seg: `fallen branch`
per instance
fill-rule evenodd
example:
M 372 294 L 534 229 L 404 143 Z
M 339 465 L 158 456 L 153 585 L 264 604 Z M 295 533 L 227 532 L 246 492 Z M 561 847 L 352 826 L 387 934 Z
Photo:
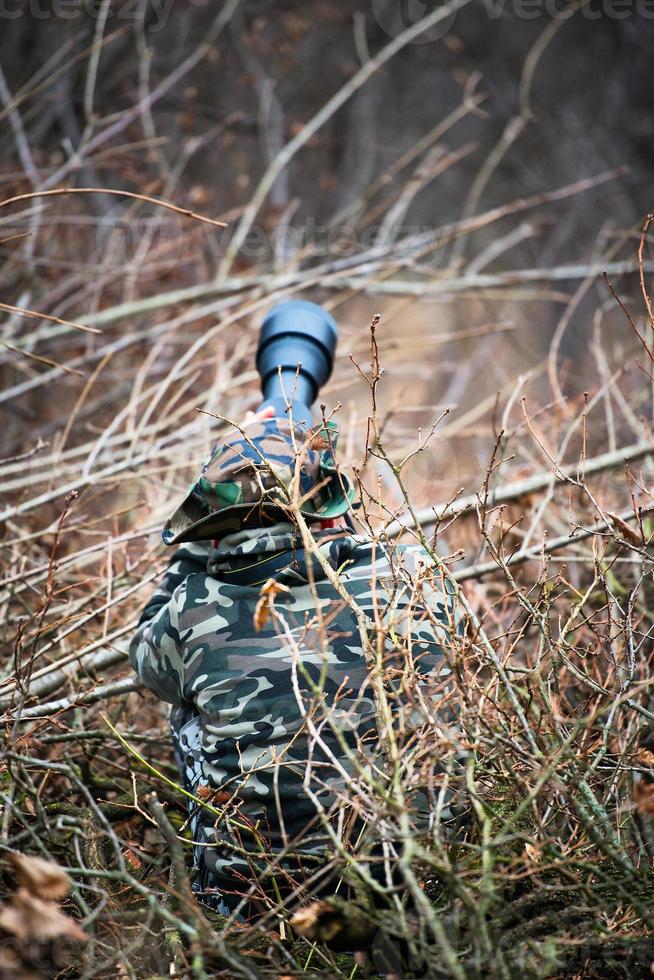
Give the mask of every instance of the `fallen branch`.
M 110 684 L 99 685 L 86 692 L 82 692 L 77 695 L 30 706 L 15 714 L 7 713 L 0 717 L 0 723 L 6 724 L 18 721 L 27 721 L 42 717 L 46 718 L 63 711 L 83 705 L 88 705 L 134 691 L 143 690 L 143 684 L 135 676 L 124 678 Z
M 84 659 L 79 659 L 49 673 L 35 679 L 29 684 L 27 695 L 31 698 L 37 698 L 49 695 L 80 674 L 92 674 L 105 671 L 128 660 L 127 646 L 111 649 L 103 650 Z M 0 706 L 6 709 L 14 696 L 15 685 L 10 688 L 10 693 L 3 691 L 0 696 Z M 56 662 L 50 666 L 57 667 Z
M 362 289 L 368 294 L 427 296 L 447 295 L 451 293 L 504 287 L 528 283 L 582 280 L 593 274 L 594 266 L 579 264 L 518 270 L 502 273 L 480 273 L 426 280 L 406 279 L 391 279 L 372 281 L 354 276 L 343 278 L 339 287 Z M 631 261 L 605 263 L 601 269 L 597 266 L 597 279 L 604 272 L 611 275 L 633 274 L 639 272 L 638 263 Z M 647 262 L 644 271 L 654 271 L 654 262 Z
M 107 636 L 93 642 L 83 649 L 66 655 L 59 660 L 35 672 L 31 679 L 31 685 L 41 677 L 47 676 L 51 673 L 60 673 L 65 666 L 81 660 L 87 655 L 99 649 L 103 652 L 112 641 L 132 632 L 136 627 L 136 622 L 130 622 L 117 629 Z M 5 702 L 16 688 L 15 680 L 10 676 L 1 681 L 3 686 L 2 697 Z
M 393 536 L 418 525 L 427 527 L 446 518 L 451 519 L 476 511 L 479 499 L 478 494 L 474 493 L 446 503 L 438 504 L 416 513 L 416 522 L 411 519 L 393 522 L 387 529 L 387 535 Z M 489 492 L 487 502 L 488 508 L 555 486 L 557 482 L 565 482 L 556 472 L 542 472 L 530 477 L 506 485 Z M 584 464 L 584 472 L 586 476 L 619 466 L 627 461 L 633 461 L 654 454 L 654 445 L 648 442 L 639 442 L 620 449 L 597 455 L 586 460 Z M 574 477 L 579 463 L 559 467 L 560 473 L 567 477 Z

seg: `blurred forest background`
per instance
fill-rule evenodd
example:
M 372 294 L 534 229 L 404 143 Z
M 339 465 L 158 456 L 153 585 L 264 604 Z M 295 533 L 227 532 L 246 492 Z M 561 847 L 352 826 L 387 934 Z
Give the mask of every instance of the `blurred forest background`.
M 552 17 L 540 6 L 523 18 L 521 5 L 469 4 L 398 51 L 311 134 L 274 180 L 238 250 L 231 249 L 241 217 L 264 172 L 332 96 L 355 81 L 362 66 L 434 5 L 388 1 L 299 3 L 246 1 L 234 5 L 205 2 L 76 2 L 10 6 L 2 21 L 2 177 L 4 196 L 62 186 L 111 187 L 159 196 L 230 224 L 225 232 L 185 220 L 178 214 L 100 193 L 15 205 L 2 216 L 5 301 L 68 319 L 94 322 L 108 307 L 190 286 L 204 299 L 240 289 L 263 303 L 237 323 L 255 327 L 270 295 L 299 292 L 330 305 L 344 331 L 341 355 L 354 349 L 373 313 L 382 313 L 388 399 L 400 396 L 409 432 L 429 422 L 435 408 L 456 407 L 465 443 L 437 435 L 433 450 L 443 463 L 415 488 L 439 499 L 474 477 L 487 457 L 489 431 L 477 424 L 497 391 L 509 391 L 519 374 L 532 371 L 527 391 L 547 392 L 545 360 L 554 336 L 565 393 L 579 395 L 598 372 L 591 346 L 598 330 L 609 356 L 624 338 L 619 314 L 596 270 L 634 258 L 635 233 L 648 210 L 652 160 L 651 61 L 654 44 L 654 21 L 631 9 L 616 16 L 594 0 L 570 16 Z M 73 407 L 84 382 L 59 374 L 54 383 L 38 364 L 7 348 L 2 355 L 8 455 L 25 448 L 25 424 L 38 418 L 55 390 L 58 409 Z M 52 331 L 17 316 L 4 324 L 5 341 L 23 350 L 51 358 Z M 116 350 L 93 389 L 124 405 L 131 387 L 120 371 L 139 347 Z M 108 344 L 70 330 L 57 340 L 57 363 L 86 355 L 85 365 L 97 367 Z M 151 373 L 164 372 L 184 346 L 186 335 L 159 335 Z M 334 378 L 333 395 L 365 412 L 347 360 Z M 235 308 L 233 298 L 205 305 L 208 319 Z M 226 329 L 218 344 L 238 349 L 239 328 Z M 136 322 L 132 315 L 114 328 L 122 338 Z M 12 238 L 24 231 L 27 211 L 32 225 L 28 241 Z M 612 276 L 623 290 L 636 281 Z
M 342 465 L 356 467 L 370 494 L 372 526 L 394 534 L 409 517 L 392 467 L 432 437 L 402 468 L 405 487 L 460 583 L 474 616 L 467 672 L 457 680 L 479 766 L 466 785 L 485 840 L 497 832 L 498 882 L 472 849 L 437 865 L 443 890 L 435 895 L 452 943 L 449 951 L 432 918 L 386 928 L 409 947 L 420 933 L 419 975 L 467 977 L 650 976 L 652 949 L 652 816 L 651 551 L 652 343 L 648 214 L 652 209 L 654 13 L 646 3 L 453 0 L 448 6 L 404 0 L 3 0 L 0 4 L 0 252 L 1 272 L 0 617 L 4 649 L 0 690 L 6 768 L 2 774 L 2 883 L 0 976 L 356 976 L 366 965 L 322 948 L 315 922 L 298 947 L 279 908 L 257 934 L 238 927 L 211 936 L 180 891 L 172 827 L 183 824 L 184 803 L 163 777 L 175 779 L 163 707 L 141 691 L 125 657 L 140 610 L 166 562 L 158 531 L 218 431 L 259 402 L 254 356 L 260 320 L 275 301 L 293 295 L 326 304 L 339 322 L 341 338 L 335 370 L 323 397 L 340 421 Z M 379 313 L 379 422 L 386 449 L 377 460 L 364 459 L 371 389 L 350 360 L 369 370 L 371 321 Z M 529 811 L 535 823 L 499 824 L 481 812 L 485 789 L 501 814 Z M 61 866 L 54 870 L 20 863 L 28 851 Z M 456 523 L 445 504 L 463 490 Z M 76 949 L 71 967 L 54 940 Z M 525 900 L 520 919 L 508 879 Z

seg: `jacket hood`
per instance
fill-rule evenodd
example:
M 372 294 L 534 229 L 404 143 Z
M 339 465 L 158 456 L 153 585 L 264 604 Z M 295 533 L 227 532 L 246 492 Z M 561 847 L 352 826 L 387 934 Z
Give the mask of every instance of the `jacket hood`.
M 289 523 L 279 523 L 264 529 L 260 528 L 243 529 L 225 537 L 210 551 L 207 567 L 208 574 L 220 580 L 235 585 L 259 587 L 272 577 L 289 586 L 309 581 L 309 572 L 307 565 L 309 561 L 314 581 L 325 579 L 325 573 L 319 561 L 304 550 L 302 540 L 295 526 Z M 366 539 L 345 530 L 329 530 L 313 531 L 313 537 L 322 554 L 332 568 L 341 569 L 353 556 L 355 549 L 365 543 Z

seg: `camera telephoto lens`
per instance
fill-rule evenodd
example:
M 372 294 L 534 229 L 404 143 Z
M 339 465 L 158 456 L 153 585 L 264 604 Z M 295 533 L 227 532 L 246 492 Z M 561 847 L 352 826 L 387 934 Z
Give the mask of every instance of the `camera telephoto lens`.
M 294 422 L 309 427 L 314 423 L 312 408 L 320 389 L 331 374 L 338 335 L 337 325 L 333 317 L 319 305 L 303 300 L 287 300 L 273 307 L 266 316 L 262 325 L 256 360 L 257 369 L 261 377 L 263 401 L 260 407 L 273 406 L 278 417 L 284 417 L 289 413 L 288 404 Z

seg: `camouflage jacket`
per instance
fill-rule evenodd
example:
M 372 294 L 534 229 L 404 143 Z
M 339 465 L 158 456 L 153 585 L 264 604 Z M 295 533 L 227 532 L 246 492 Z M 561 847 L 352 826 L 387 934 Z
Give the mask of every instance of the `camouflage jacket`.
M 246 530 L 228 536 L 214 549 L 206 543 L 185 544 L 176 552 L 160 586 L 144 610 L 130 650 L 131 663 L 148 688 L 174 706 L 172 716 L 178 732 L 178 764 L 188 772 L 187 788 L 206 802 L 192 828 L 199 845 L 195 862 L 209 866 L 222 888 L 237 877 L 251 881 L 257 854 L 280 855 L 278 865 L 294 869 L 303 856 L 320 855 L 328 843 L 327 822 L 345 839 L 361 821 L 347 814 L 365 812 L 365 796 L 353 798 L 349 780 L 374 764 L 379 745 L 376 709 L 357 619 L 314 556 L 308 560 L 290 524 L 278 524 L 266 530 Z M 382 624 L 383 640 L 373 636 L 372 650 L 383 669 L 400 737 L 409 739 L 421 720 L 415 706 L 425 702 L 407 680 L 407 660 L 413 664 L 420 683 L 444 686 L 442 677 L 450 673 L 446 653 L 454 615 L 452 596 L 445 594 L 427 556 L 419 548 L 399 546 L 391 556 L 363 536 L 324 530 L 314 535 L 321 552 L 370 623 Z

